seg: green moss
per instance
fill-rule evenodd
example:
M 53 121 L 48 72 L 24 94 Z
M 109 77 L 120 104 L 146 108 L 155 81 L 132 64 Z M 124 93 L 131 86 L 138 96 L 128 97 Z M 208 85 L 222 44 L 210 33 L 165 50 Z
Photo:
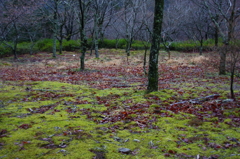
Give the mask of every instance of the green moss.
M 223 146 L 225 142 L 229 142 L 228 137 L 240 139 L 240 133 L 239 128 L 228 126 L 232 119 L 226 119 L 222 122 L 217 123 L 218 118 L 209 118 L 207 122 L 199 122 L 194 115 L 185 113 L 174 114 L 172 111 L 162 110 L 158 113 L 167 113 L 173 117 L 162 117 L 158 114 L 152 114 L 156 108 L 160 107 L 164 103 L 166 104 L 171 101 L 173 97 L 179 96 L 176 91 L 169 89 L 164 89 L 144 96 L 144 91 L 137 91 L 131 88 L 121 89 L 116 88 L 103 90 L 99 90 L 77 85 L 55 82 L 29 82 L 18 85 L 16 83 L 11 82 L 0 86 L 3 88 L 1 93 L 8 93 L 5 97 L 0 96 L 5 108 L 1 108 L 1 120 L 0 127 L 7 130 L 7 137 L 0 138 L 0 143 L 4 144 L 0 150 L 0 157 L 6 155 L 4 158 L 93 158 L 97 155 L 93 151 L 100 151 L 105 153 L 106 158 L 164 158 L 164 154 L 173 151 L 179 154 L 182 153 L 195 156 L 199 154 L 202 156 L 210 156 L 215 153 L 227 157 L 237 152 L 237 148 L 225 149 L 219 151 L 209 146 L 205 151 L 202 147 L 206 146 L 204 138 L 208 138 L 210 143 L 215 143 Z M 130 108 L 137 105 L 146 104 L 150 104 L 143 109 L 140 109 L 144 112 L 140 114 L 131 114 L 126 117 L 131 120 L 124 119 L 116 122 L 110 122 L 103 124 L 100 121 L 116 115 L 120 112 L 127 111 L 126 107 Z M 183 98 L 193 98 L 197 97 L 198 93 L 206 89 L 194 88 L 185 88 Z M 41 113 L 33 113 L 29 109 L 35 110 L 48 105 L 54 105 L 55 107 Z M 122 147 L 130 149 L 135 155 L 128 155 L 119 153 L 117 149 Z M 154 121 L 147 127 L 140 127 L 142 121 L 148 122 L 147 118 Z M 50 93 L 63 96 L 43 98 L 46 93 Z M 50 144 L 57 145 L 57 146 L 65 144 L 66 147 L 45 148 Z M 237 115 L 238 110 L 228 110 L 229 114 L 233 114 Z M 30 126 L 26 129 L 20 128 L 22 124 L 27 124 Z M 193 140 L 195 142 L 184 142 L 183 139 Z M 32 91 L 26 91 L 26 87 L 30 87 Z M 101 113 L 107 110 L 111 110 L 109 113 Z M 68 111 L 70 109 L 79 111 L 74 112 Z M 195 107 L 201 107 L 201 105 L 195 105 Z M 22 100 L 24 98 L 28 99 L 28 101 Z M 190 96 L 194 91 L 195 95 Z M 38 97 L 44 100 L 37 100 Z M 80 103 L 87 100 L 87 103 Z M 170 157 L 174 158 L 173 153 Z M 106 103 L 100 103 L 106 100 Z M 114 128 L 118 125 L 118 129 Z
M 160 105 L 154 104 L 150 105 L 151 108 L 160 108 Z

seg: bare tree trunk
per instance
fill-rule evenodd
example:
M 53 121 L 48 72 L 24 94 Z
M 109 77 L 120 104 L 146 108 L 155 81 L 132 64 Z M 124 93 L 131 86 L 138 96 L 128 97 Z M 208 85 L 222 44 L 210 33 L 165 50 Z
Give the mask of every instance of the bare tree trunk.
M 146 74 L 147 76 L 146 67 L 146 63 L 147 53 L 148 47 L 145 47 L 144 58 L 143 67 L 145 76 Z
M 168 60 L 172 59 L 171 58 L 171 54 L 169 46 L 166 48 L 166 50 L 168 54 Z
M 56 41 L 57 43 L 56 33 L 54 31 L 53 40 L 53 58 L 56 58 Z
M 200 43 L 199 55 L 202 55 L 203 51 L 203 38 L 202 40 L 201 38 Z
M 230 86 L 230 90 L 231 98 L 234 99 L 235 99 L 234 89 L 233 86 L 234 80 L 235 70 L 235 66 L 232 66 L 231 71 L 231 75 Z
M 94 38 L 95 52 L 95 57 L 98 58 L 99 58 L 99 54 L 98 49 L 100 48 L 98 46 L 99 42 L 98 44 L 99 36 L 99 30 L 98 23 L 98 19 L 97 15 L 95 15 L 94 20 L 95 20 L 94 25 Z
M 85 68 L 85 56 L 87 48 L 87 40 L 84 30 L 81 30 L 81 53 L 82 53 L 80 57 L 80 70 L 84 70 Z
M 85 31 L 85 25 L 86 21 L 85 17 L 86 11 L 86 2 L 84 2 L 81 0 L 79 0 L 79 8 L 80 14 L 79 12 L 80 27 L 79 32 L 80 30 L 81 49 L 81 53 L 82 53 L 80 57 L 80 70 L 84 70 L 85 68 L 85 56 L 87 49 L 87 39 Z
M 130 56 L 130 50 L 132 41 L 131 36 L 132 35 L 128 35 L 131 33 L 127 33 L 126 40 L 126 49 L 125 49 L 127 56 Z
M 148 81 L 147 93 L 153 92 L 154 91 L 158 91 L 158 76 L 159 78 L 158 71 L 158 59 L 160 43 L 160 38 L 162 26 L 163 17 L 164 5 L 164 0 L 155 0 L 155 9 L 154 18 L 153 31 L 152 40 L 152 44 L 150 52 L 149 64 Z
M 17 57 L 17 41 L 14 41 L 13 51 L 12 49 L 14 56 L 14 60 L 15 60 L 19 59 Z
M 219 38 L 219 32 L 217 27 L 215 27 L 215 32 L 214 36 L 215 40 L 215 46 L 217 47 L 218 46 Z
M 57 23 L 57 19 L 58 21 L 57 17 L 58 7 L 58 3 L 57 5 L 58 0 L 55 0 L 54 3 L 55 3 L 54 8 L 54 14 L 53 21 L 54 25 L 53 28 L 54 26 L 53 31 L 53 58 L 56 58 L 56 52 L 57 48 L 56 50 L 57 36 L 57 28 L 58 30 Z
M 225 75 L 226 73 L 226 59 L 227 49 L 227 45 L 225 45 L 221 51 L 220 49 L 220 56 L 219 71 L 219 75 Z
M 63 24 L 61 24 L 60 27 L 60 32 L 59 36 L 60 36 L 58 40 L 59 42 L 59 54 L 62 54 L 63 46 L 62 47 L 63 43 Z

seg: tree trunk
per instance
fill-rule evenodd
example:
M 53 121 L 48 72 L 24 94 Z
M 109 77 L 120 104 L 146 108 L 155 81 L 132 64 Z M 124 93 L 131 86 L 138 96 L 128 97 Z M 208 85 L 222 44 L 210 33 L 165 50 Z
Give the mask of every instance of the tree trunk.
M 85 56 L 87 48 L 87 41 L 86 36 L 84 30 L 85 29 L 82 29 L 81 34 L 81 53 L 82 53 L 80 57 L 80 70 L 84 70 L 85 68 Z
M 63 46 L 62 47 L 63 41 L 62 37 L 59 41 L 59 54 L 62 54 Z
M 228 45 L 226 43 L 222 50 L 220 50 L 220 58 L 219 71 L 219 75 L 225 75 L 226 73 L 226 57 Z
M 54 0 L 55 6 L 54 15 L 53 19 L 54 17 L 53 22 L 54 20 L 54 24 L 53 28 L 54 26 L 53 35 L 53 58 L 56 58 L 56 50 L 57 36 L 57 27 L 58 29 L 57 24 L 57 19 L 58 21 L 57 17 L 58 7 L 58 3 L 57 5 L 58 0 L 56 0 L 55 2 Z
M 158 59 L 160 43 L 160 38 L 162 26 L 163 16 L 164 4 L 164 0 L 155 0 L 155 9 L 154 18 L 153 31 L 152 40 L 152 44 L 150 52 L 149 63 L 148 82 L 147 93 L 153 92 L 154 91 L 158 91 Z
M 60 28 L 60 32 L 59 45 L 59 54 L 62 54 L 62 50 L 63 46 L 62 47 L 63 41 L 63 25 L 61 25 Z
M 130 42 L 131 41 L 127 40 L 126 48 L 126 52 L 127 56 L 130 56 Z
M 94 30 L 94 38 L 95 52 L 95 57 L 98 58 L 99 58 L 98 46 L 99 42 L 98 44 L 99 36 L 99 30 L 98 23 L 98 19 L 97 15 L 95 15 Z
M 57 41 L 56 34 L 54 31 L 53 42 L 53 58 L 56 58 L 56 45 Z
M 218 46 L 219 38 L 219 32 L 217 27 L 215 27 L 215 32 L 214 36 L 215 40 L 215 46 L 217 47 Z
M 87 39 L 85 31 L 85 25 L 86 21 L 85 17 L 86 9 L 87 6 L 86 5 L 82 0 L 79 0 L 79 7 L 80 11 L 79 15 L 80 25 L 79 32 L 80 30 L 81 49 L 81 53 L 82 53 L 80 57 L 80 70 L 84 70 L 85 68 L 85 56 L 87 48 Z
M 127 34 L 126 42 L 127 40 L 126 47 L 126 52 L 127 56 L 130 56 L 130 51 L 132 40 L 131 35 Z
M 147 76 L 146 67 L 146 63 L 147 53 L 148 47 L 145 47 L 144 58 L 143 67 L 145 76 L 146 74 Z
M 235 99 L 234 90 L 233 86 L 234 80 L 235 69 L 235 65 L 233 65 L 231 69 L 231 75 L 230 86 L 230 90 L 231 98 L 234 99 Z
M 169 46 L 167 46 L 166 50 L 168 54 L 168 60 L 172 59 L 171 58 L 171 54 Z
M 15 41 L 14 42 L 13 51 L 12 49 L 14 56 L 14 60 L 15 60 L 19 59 L 17 57 L 17 43 L 19 42 Z
M 201 39 L 200 42 L 199 55 L 202 55 L 203 51 L 203 39 Z

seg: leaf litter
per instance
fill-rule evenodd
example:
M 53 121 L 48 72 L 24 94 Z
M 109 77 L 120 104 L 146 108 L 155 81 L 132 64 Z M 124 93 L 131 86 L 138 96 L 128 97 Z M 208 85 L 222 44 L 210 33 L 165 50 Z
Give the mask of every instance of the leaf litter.
M 29 62 L 12 62 L 9 58 L 1 59 L 13 64 L 0 67 L 1 74 L 0 93 L 1 112 L 0 149 L 0 158 L 62 158 L 66 156 L 73 158 L 127 158 L 131 157 L 146 158 L 154 158 L 158 157 L 169 158 L 238 158 L 240 154 L 238 147 L 240 146 L 239 126 L 240 120 L 240 91 L 236 90 L 236 101 L 229 100 L 228 89 L 229 77 L 216 75 L 217 70 L 213 67 L 214 57 L 206 53 L 206 58 L 202 58 L 192 64 L 191 58 L 196 59 L 196 55 L 183 54 L 177 53 L 173 54 L 176 59 L 172 64 L 160 60 L 159 71 L 160 75 L 159 84 L 159 91 L 148 94 L 145 94 L 147 79 L 141 66 L 135 64 L 136 58 L 129 59 L 128 64 L 122 53 L 116 54 L 116 50 L 101 50 L 104 58 L 98 59 L 87 57 L 87 71 L 78 71 L 78 59 L 69 53 L 60 56 L 56 59 L 50 59 L 50 54 L 40 53 L 33 57 L 22 55 L 21 59 L 29 59 Z M 238 76 L 235 80 L 236 89 L 240 85 Z

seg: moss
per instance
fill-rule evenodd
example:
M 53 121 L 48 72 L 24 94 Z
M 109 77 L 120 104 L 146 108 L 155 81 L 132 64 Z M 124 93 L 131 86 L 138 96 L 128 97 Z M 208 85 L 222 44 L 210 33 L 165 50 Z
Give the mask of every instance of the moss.
M 155 104 L 150 105 L 151 108 L 160 108 L 162 106 Z
M 230 119 L 226 119 L 222 122 L 217 123 L 218 118 L 212 118 L 206 122 L 199 122 L 194 115 L 185 113 L 173 114 L 175 113 L 162 109 L 160 113 L 168 113 L 173 117 L 162 117 L 156 114 L 151 113 L 165 102 L 169 102 L 173 97 L 178 96 L 178 93 L 170 89 L 164 89 L 157 92 L 152 92 L 144 97 L 144 91 L 137 91 L 131 88 L 121 89 L 116 88 L 103 90 L 99 90 L 77 85 L 55 82 L 29 82 L 18 85 L 12 82 L 2 86 L 5 92 L 10 94 L 3 99 L 4 109 L 1 108 L 1 129 L 7 129 L 7 137 L 0 138 L 0 142 L 5 145 L 1 147 L 0 156 L 6 155 L 6 158 L 95 158 L 98 152 L 103 151 L 106 158 L 164 158 L 164 154 L 173 151 L 179 154 L 184 153 L 195 156 L 199 154 L 202 156 L 211 156 L 213 153 L 222 155 L 226 158 L 235 152 L 238 148 L 224 149 L 219 151 L 209 147 L 205 150 L 203 148 L 206 144 L 204 138 L 208 138 L 210 143 L 215 143 L 223 146 L 225 142 L 229 142 L 228 137 L 239 139 L 239 128 L 229 126 Z M 123 111 L 127 111 L 126 106 L 129 108 L 139 105 L 146 106 L 141 114 L 132 114 L 128 116 L 131 120 L 126 120 L 115 122 L 102 124 L 101 121 L 115 115 Z M 33 113 L 29 109 L 36 109 L 53 104 L 55 106 L 41 113 Z M 63 94 L 59 97 L 44 98 L 44 100 L 36 100 L 38 95 L 40 97 L 49 92 L 55 94 Z M 127 155 L 118 152 L 118 148 L 129 148 L 135 155 Z M 149 127 L 139 127 L 140 122 L 148 118 L 153 121 Z M 184 94 L 190 94 L 195 91 L 195 96 L 204 89 L 196 88 L 198 89 L 188 88 Z M 57 145 L 66 144 L 66 147 L 59 147 L 51 148 L 50 144 Z M 28 129 L 19 128 L 23 124 L 29 124 Z M 25 91 L 26 87 L 30 87 L 33 91 Z M 68 109 L 77 110 L 76 112 L 68 112 Z M 110 110 L 110 114 L 104 113 L 106 110 Z M 107 104 L 98 102 L 106 100 Z M 185 139 L 195 142 L 184 142 Z M 21 100 L 28 97 L 29 101 Z M 87 103 L 80 103 L 86 99 Z M 237 113 L 237 110 L 229 114 Z M 115 130 L 115 126 L 120 127 Z M 174 159 L 174 154 L 170 156 Z M 189 99 L 194 97 L 187 96 Z M 195 107 L 201 107 L 199 104 Z M 78 151 L 81 150 L 81 155 Z

